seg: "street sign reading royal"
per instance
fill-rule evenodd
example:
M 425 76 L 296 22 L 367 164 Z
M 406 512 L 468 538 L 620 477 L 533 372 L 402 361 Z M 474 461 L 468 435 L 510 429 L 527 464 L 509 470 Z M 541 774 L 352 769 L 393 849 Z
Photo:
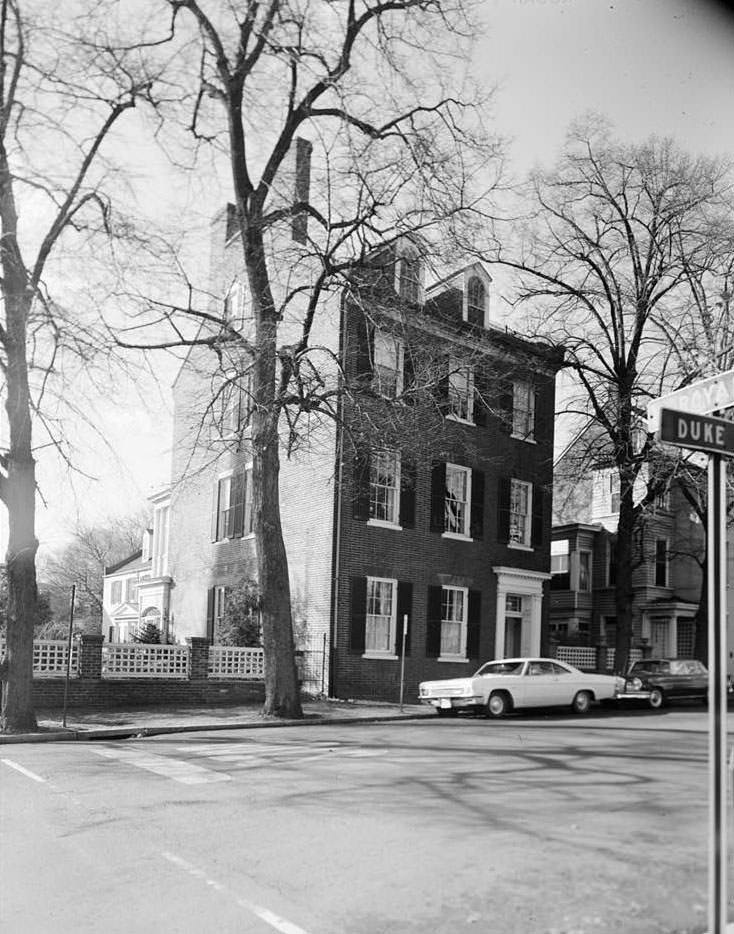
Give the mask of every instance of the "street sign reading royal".
M 662 409 L 672 409 L 683 412 L 695 413 L 703 415 L 734 406 L 734 369 L 698 381 L 678 390 L 653 400 L 647 405 L 648 427 L 649 432 L 657 432 L 660 427 L 660 414 Z
M 724 419 L 664 408 L 660 414 L 660 438 L 664 441 L 695 450 L 728 455 L 734 455 L 734 423 Z

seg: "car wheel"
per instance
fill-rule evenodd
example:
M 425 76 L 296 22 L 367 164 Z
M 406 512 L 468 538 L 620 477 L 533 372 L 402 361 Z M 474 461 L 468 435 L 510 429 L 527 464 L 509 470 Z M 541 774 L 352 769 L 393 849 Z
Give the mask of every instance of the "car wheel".
M 488 700 L 486 709 L 488 717 L 495 718 L 501 718 L 510 710 L 510 700 L 508 696 L 505 692 L 498 691 L 491 694 Z
M 455 708 L 439 708 L 441 707 L 435 709 L 439 717 L 444 718 L 456 717 L 458 712 Z
M 665 700 L 663 692 L 658 688 L 652 688 L 648 702 L 650 707 L 653 709 L 659 709 L 664 706 Z
M 572 708 L 575 713 L 580 714 L 585 714 L 589 712 L 593 700 L 591 693 L 587 691 L 579 691 L 574 697 L 572 703 Z

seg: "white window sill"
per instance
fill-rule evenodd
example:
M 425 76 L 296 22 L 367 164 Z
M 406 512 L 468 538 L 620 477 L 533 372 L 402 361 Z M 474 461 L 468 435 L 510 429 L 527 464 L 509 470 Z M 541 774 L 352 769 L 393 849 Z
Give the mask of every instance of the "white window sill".
M 463 663 L 469 663 L 470 660 L 464 656 L 440 656 L 437 660 L 438 662 Z
M 518 543 L 510 542 L 507 547 L 512 549 L 529 552 L 533 552 L 534 548 L 528 545 Z
M 402 526 L 398 523 L 391 522 L 386 520 L 374 519 L 368 519 L 366 524 L 370 526 L 390 529 L 398 531 L 402 531 Z
M 473 419 L 469 418 L 463 418 L 456 415 L 452 413 L 449 413 L 445 416 L 447 420 L 451 420 L 456 422 L 462 424 L 470 426 L 475 427 L 475 423 Z
M 451 532 L 442 532 L 442 538 L 460 541 L 469 542 L 473 542 L 474 540 L 471 536 L 464 534 L 457 533 Z
M 395 654 L 390 653 L 370 652 L 365 652 L 361 657 L 365 659 L 380 660 L 397 660 L 398 656 Z
M 522 441 L 526 443 L 536 445 L 537 441 L 532 437 L 527 437 L 519 434 L 512 433 L 511 438 Z

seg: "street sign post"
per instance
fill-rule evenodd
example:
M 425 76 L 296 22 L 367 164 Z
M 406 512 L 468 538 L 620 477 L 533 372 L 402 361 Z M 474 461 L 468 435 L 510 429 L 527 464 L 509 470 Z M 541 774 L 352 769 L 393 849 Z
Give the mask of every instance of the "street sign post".
M 726 409 L 734 405 L 734 369 L 700 380 L 680 389 L 651 401 L 647 406 L 648 430 L 653 433 L 658 431 L 660 426 L 660 412 L 664 408 L 699 414 L 706 414 Z
M 659 430 L 661 440 L 684 447 L 708 453 L 708 520 L 707 524 L 708 594 L 708 662 L 709 674 L 708 697 L 709 723 L 709 934 L 725 934 L 727 925 L 727 715 L 726 552 L 726 472 L 725 455 L 734 456 L 734 424 L 706 413 L 734 405 L 734 369 L 657 400 L 648 406 L 649 430 Z

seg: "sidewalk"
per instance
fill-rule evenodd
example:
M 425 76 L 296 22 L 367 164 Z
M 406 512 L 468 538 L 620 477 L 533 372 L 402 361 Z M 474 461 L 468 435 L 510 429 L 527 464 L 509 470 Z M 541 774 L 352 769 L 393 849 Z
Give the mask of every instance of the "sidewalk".
M 325 723 L 370 722 L 389 720 L 406 720 L 435 715 L 432 709 L 422 705 L 404 705 L 402 712 L 398 704 L 363 701 L 316 700 L 303 702 L 304 720 L 285 720 L 274 718 L 264 718 L 261 714 L 261 704 L 230 706 L 186 707 L 162 707 L 146 709 L 126 709 L 106 710 L 74 709 L 67 712 L 66 729 L 62 725 L 64 713 L 60 710 L 37 710 L 38 732 L 23 734 L 0 734 L 0 744 L 47 742 L 123 738 L 181 732 L 279 727 L 292 727 Z

